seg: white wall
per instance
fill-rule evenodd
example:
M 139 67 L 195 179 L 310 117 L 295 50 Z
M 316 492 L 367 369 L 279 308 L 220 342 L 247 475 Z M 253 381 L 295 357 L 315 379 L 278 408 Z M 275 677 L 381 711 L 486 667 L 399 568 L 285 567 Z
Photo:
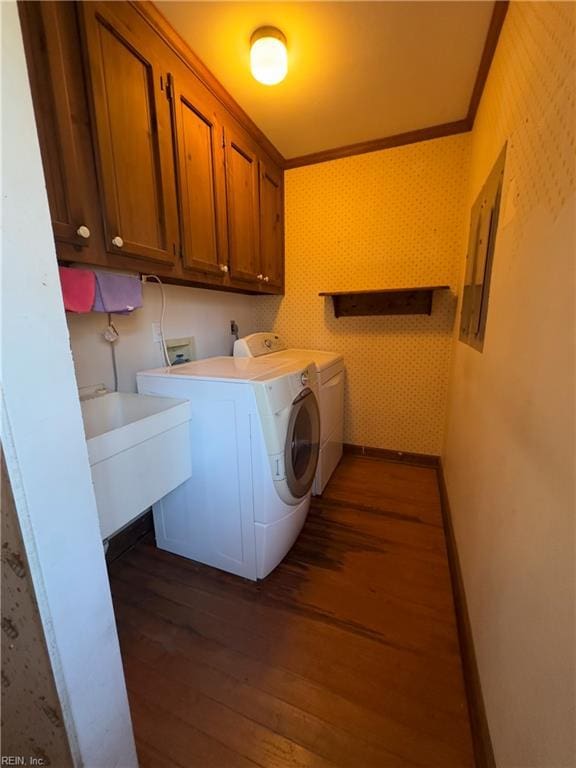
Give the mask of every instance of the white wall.
M 443 459 L 479 669 L 496 760 L 499 768 L 572 768 L 576 763 L 576 605 L 575 390 L 576 183 L 575 132 L 576 3 L 516 3 L 510 6 L 472 135 L 472 203 L 506 139 L 508 144 L 501 222 L 496 244 L 484 350 L 482 354 L 456 341 L 447 434 Z
M 236 320 L 241 336 L 254 332 L 254 307 L 259 297 L 179 286 L 164 286 L 166 297 L 165 334 L 167 339 L 194 336 L 197 358 L 231 354 L 233 341 L 230 331 L 230 320 Z M 136 391 L 136 372 L 164 365 L 160 343 L 153 342 L 152 323 L 159 321 L 161 308 L 160 285 L 149 283 L 143 286 L 143 306 L 128 316 L 113 315 L 113 322 L 121 337 L 115 342 L 118 367 L 119 391 Z M 110 346 L 101 335 L 107 324 L 107 315 L 100 313 L 77 314 L 66 313 L 78 385 L 82 387 L 102 383 L 113 389 L 113 372 Z
M 135 768 L 137 764 L 120 655 L 69 343 L 58 278 L 56 258 L 17 10 L 15 2 L 1 3 L 2 36 L 2 404 L 2 440 L 18 516 L 74 763 L 93 768 Z

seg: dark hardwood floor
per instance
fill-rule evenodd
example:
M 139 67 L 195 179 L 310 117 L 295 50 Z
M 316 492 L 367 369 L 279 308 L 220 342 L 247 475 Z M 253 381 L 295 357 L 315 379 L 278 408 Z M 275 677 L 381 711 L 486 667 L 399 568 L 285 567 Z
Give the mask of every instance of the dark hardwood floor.
M 110 565 L 113 596 L 141 767 L 288 768 L 415 766 L 461 767 L 474 763 L 435 469 L 346 455 L 322 497 L 314 500 L 303 533 L 285 561 L 263 582 L 255 584 L 156 549 L 150 536 Z

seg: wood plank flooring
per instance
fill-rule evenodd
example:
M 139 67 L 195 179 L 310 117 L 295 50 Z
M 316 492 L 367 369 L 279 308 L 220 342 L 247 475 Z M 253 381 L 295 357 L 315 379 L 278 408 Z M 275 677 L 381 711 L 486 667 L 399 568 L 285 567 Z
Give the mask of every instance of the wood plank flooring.
M 315 499 L 301 537 L 283 563 L 263 582 L 255 584 L 156 549 L 150 536 L 110 566 L 112 589 L 141 768 L 249 768 L 326 768 L 333 766 L 356 768 L 419 766 L 445 768 L 473 766 L 472 748 L 435 470 L 346 454 L 321 498 Z

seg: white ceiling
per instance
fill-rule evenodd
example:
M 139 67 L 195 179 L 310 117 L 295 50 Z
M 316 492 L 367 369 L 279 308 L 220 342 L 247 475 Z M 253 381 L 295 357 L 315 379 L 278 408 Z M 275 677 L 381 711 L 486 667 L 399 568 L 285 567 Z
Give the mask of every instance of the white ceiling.
M 462 119 L 466 115 L 493 8 L 493 2 L 448 1 L 398 2 L 222 2 L 215 0 L 196 2 L 155 0 L 157 7 L 277 148 L 288 158 Z M 280 85 L 266 87 L 254 81 L 249 70 L 249 41 L 252 31 L 265 24 L 281 28 L 288 40 L 289 73 Z

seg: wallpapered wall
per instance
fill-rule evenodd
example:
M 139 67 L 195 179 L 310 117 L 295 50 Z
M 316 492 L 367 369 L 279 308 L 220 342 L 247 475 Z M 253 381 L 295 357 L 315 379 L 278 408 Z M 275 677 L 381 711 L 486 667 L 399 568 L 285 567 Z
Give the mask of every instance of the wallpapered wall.
M 25 759 L 27 765 L 34 759 L 37 765 L 67 768 L 72 765 L 60 707 L 26 558 L 9 479 L 2 452 L 0 450 L 0 476 L 2 519 L 1 531 L 2 633 L 1 707 L 2 711 L 2 760 Z
M 575 317 L 576 294 L 576 2 L 514 2 L 510 5 L 472 134 L 470 202 L 474 199 L 504 143 L 508 142 L 501 220 L 495 249 L 484 350 L 482 354 L 456 341 L 448 428 L 443 460 L 484 698 L 498 767 L 576 766 L 576 653 L 575 488 L 574 484 L 576 404 Z
M 258 298 L 255 319 L 260 330 L 273 330 L 282 335 L 290 346 L 340 351 L 345 355 L 347 374 L 345 409 L 345 440 L 350 443 L 403 451 L 439 454 L 442 442 L 457 285 L 466 245 L 469 135 L 460 135 L 291 170 L 286 173 L 286 297 Z M 450 284 L 452 292 L 436 293 L 432 315 L 334 318 L 331 300 L 317 296 L 320 291 L 401 287 Z

